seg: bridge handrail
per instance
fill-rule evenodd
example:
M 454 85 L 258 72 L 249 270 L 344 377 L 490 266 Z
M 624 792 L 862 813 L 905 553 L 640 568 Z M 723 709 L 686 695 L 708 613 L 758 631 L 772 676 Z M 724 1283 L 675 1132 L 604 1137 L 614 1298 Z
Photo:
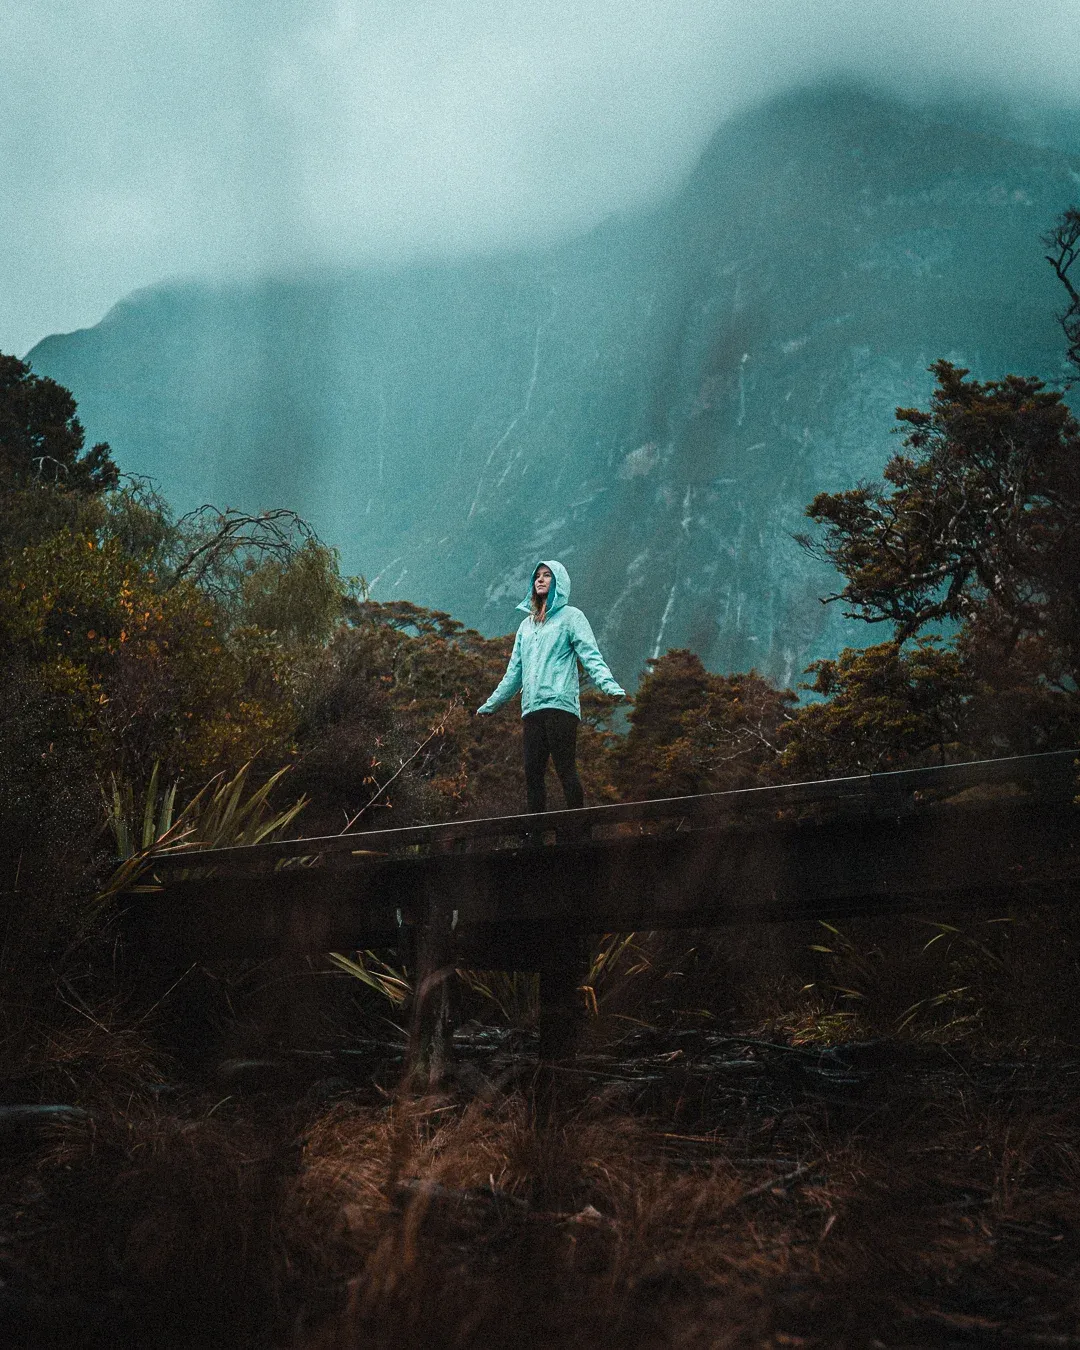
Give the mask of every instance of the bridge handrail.
M 916 791 L 946 788 L 956 791 L 978 786 L 1005 783 L 1057 784 L 1063 795 L 1075 793 L 1075 767 L 1080 750 L 1065 750 L 1029 755 L 751 788 L 680 797 L 628 802 L 549 812 L 418 825 L 206 849 L 181 847 L 156 856 L 155 871 L 340 854 L 382 853 L 405 847 L 563 830 L 587 836 L 594 827 L 657 820 L 704 820 L 746 807 L 785 807 L 864 797 L 870 806 L 885 807 Z

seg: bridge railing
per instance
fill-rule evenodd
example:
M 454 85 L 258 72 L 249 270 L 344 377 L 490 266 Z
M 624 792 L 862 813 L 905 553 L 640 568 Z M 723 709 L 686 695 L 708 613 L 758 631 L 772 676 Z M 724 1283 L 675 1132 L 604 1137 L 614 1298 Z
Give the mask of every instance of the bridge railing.
M 646 831 L 718 828 L 734 818 L 750 816 L 765 818 L 812 811 L 872 814 L 915 809 L 980 789 L 1014 789 L 1049 800 L 1070 800 L 1076 795 L 1078 750 L 1045 753 L 663 799 L 653 799 L 559 811 L 372 830 L 213 849 L 181 846 L 158 855 L 154 871 L 163 878 L 176 871 L 255 872 L 295 867 L 360 865 L 380 857 L 437 852 L 467 852 L 581 841 Z

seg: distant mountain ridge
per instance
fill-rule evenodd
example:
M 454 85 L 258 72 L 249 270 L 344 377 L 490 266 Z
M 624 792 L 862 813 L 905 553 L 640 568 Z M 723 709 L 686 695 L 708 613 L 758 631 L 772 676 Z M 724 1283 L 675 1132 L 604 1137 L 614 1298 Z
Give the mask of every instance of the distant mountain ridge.
M 44 340 L 28 359 L 73 389 L 91 437 L 109 439 L 123 467 L 152 475 L 175 504 L 290 505 L 307 515 L 381 597 L 402 596 L 446 610 L 489 633 L 509 630 L 532 563 L 541 555 L 564 559 L 616 674 L 632 683 L 646 658 L 671 646 L 692 646 L 713 669 L 757 668 L 791 683 L 810 660 L 868 633 L 817 601 L 834 580 L 790 540 L 812 495 L 876 476 L 890 451 L 894 407 L 928 399 L 930 361 L 949 356 L 986 378 L 1016 370 L 1052 377 L 1063 374 L 1056 288 L 1038 238 L 1080 190 L 1080 157 L 947 123 L 846 90 L 796 93 L 723 127 L 679 194 L 655 210 L 610 220 L 586 236 L 545 250 L 257 284 L 156 287 L 125 299 L 97 327 Z

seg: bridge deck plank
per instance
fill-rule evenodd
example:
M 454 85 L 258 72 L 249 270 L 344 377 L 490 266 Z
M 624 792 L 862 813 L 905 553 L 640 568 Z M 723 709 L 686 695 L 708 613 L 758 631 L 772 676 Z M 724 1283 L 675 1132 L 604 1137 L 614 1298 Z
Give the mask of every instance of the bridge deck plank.
M 383 853 L 458 845 L 474 845 L 556 831 L 588 836 L 622 827 L 655 823 L 704 825 L 744 813 L 777 814 L 799 807 L 837 806 L 870 814 L 898 807 L 920 795 L 1013 784 L 1036 790 L 1043 799 L 1070 800 L 1076 791 L 1076 761 L 1080 751 L 1070 750 L 1042 754 L 664 799 L 656 799 L 526 815 L 457 821 L 214 849 L 179 849 L 161 856 L 156 865 L 159 874 L 201 865 L 237 871 L 275 866 L 288 859 L 366 858 Z
M 1080 879 L 1080 809 L 1072 804 L 1007 799 L 960 806 L 938 805 L 909 815 L 732 823 L 703 830 L 462 855 L 437 853 L 373 859 L 363 870 L 289 869 L 265 876 L 199 875 L 172 878 L 162 892 L 134 903 L 145 941 L 191 955 L 302 953 L 396 944 L 421 922 L 433 893 L 451 913 L 459 945 L 521 952 L 520 961 L 533 962 L 545 936 L 670 929 L 871 912 L 897 912 L 926 903 L 998 906 L 1055 892 L 1064 898 Z

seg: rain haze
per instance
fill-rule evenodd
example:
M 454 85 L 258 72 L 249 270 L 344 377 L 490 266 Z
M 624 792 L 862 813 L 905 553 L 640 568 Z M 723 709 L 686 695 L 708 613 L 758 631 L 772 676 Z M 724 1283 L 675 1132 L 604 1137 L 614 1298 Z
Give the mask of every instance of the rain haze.
M 1076 106 L 1080 8 L 1073 1 L 931 0 L 794 0 L 733 4 L 710 0 L 530 0 L 526 3 L 282 0 L 258 6 L 234 0 L 195 0 L 181 9 L 110 0 L 59 0 L 31 7 L 4 0 L 0 76 L 4 186 L 0 201 L 0 349 L 22 353 L 47 333 L 93 324 L 124 293 L 171 277 L 276 272 L 470 252 L 552 238 L 586 229 L 608 214 L 647 204 L 678 183 L 724 117 L 797 84 L 839 76 L 912 100 L 990 98 L 1018 108 Z

